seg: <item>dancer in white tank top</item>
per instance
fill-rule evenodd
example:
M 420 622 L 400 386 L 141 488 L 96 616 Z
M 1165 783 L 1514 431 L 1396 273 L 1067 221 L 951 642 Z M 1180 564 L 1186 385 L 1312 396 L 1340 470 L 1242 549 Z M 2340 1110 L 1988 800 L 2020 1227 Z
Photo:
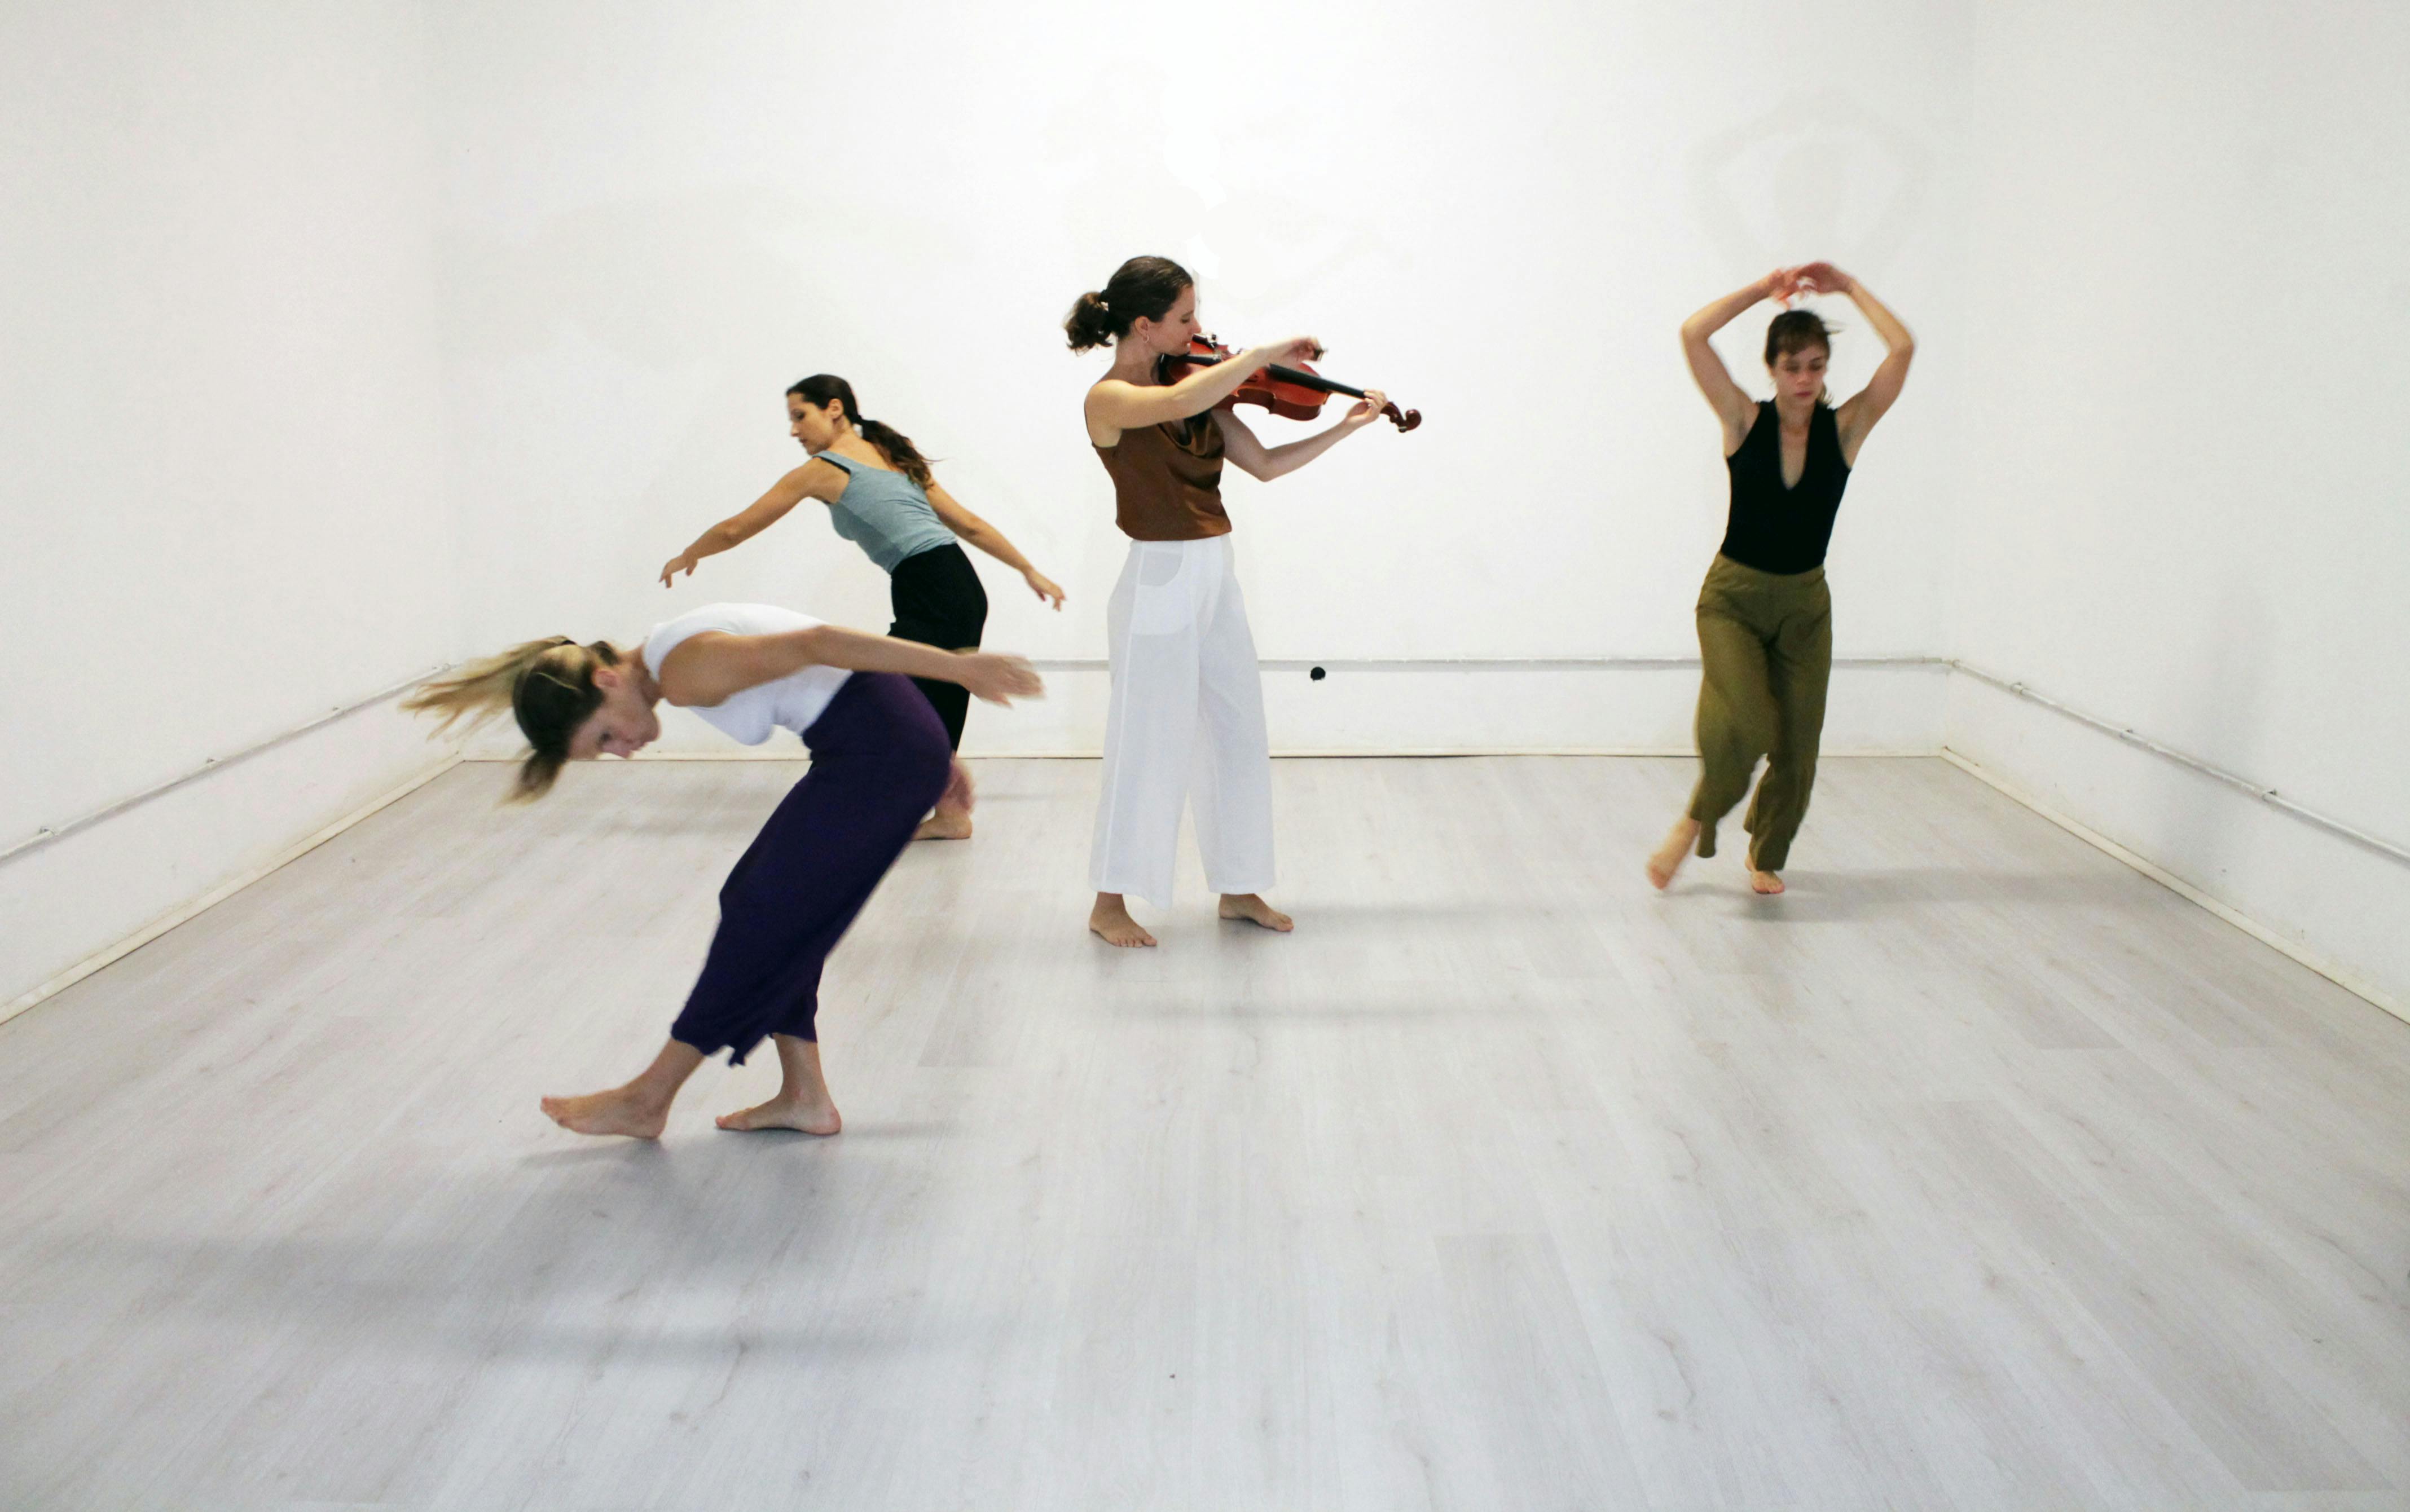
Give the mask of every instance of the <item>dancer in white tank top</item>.
M 820 1068 L 816 1022 L 821 966 L 934 802 L 953 788 L 968 802 L 936 711 L 907 678 L 944 678 L 997 705 L 1041 693 L 1038 677 L 1021 657 L 947 651 L 835 626 L 788 610 L 751 604 L 713 604 L 656 626 L 636 649 L 556 638 L 526 643 L 420 686 L 402 706 L 454 721 L 512 713 L 532 748 L 521 764 L 516 797 L 540 798 L 567 761 L 633 755 L 660 736 L 659 702 L 685 706 L 738 742 L 759 745 L 782 729 L 801 735 L 814 758 L 808 771 L 777 807 L 719 890 L 720 920 L 698 979 L 654 1062 L 632 1082 L 599 1093 L 542 1100 L 544 1113 L 575 1133 L 658 1137 L 679 1088 L 704 1059 L 724 1048 L 737 1063 L 766 1036 L 774 1041 L 783 1072 L 780 1092 L 768 1102 L 720 1117 L 723 1130 L 787 1129 L 834 1135 L 842 1126 Z

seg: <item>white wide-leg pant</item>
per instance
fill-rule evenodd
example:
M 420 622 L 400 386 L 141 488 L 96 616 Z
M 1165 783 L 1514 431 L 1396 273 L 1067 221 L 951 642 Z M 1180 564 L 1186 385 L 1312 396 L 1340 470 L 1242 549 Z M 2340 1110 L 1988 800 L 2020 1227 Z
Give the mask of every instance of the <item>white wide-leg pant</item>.
M 1092 853 L 1093 886 L 1099 892 L 1135 895 L 1158 907 L 1170 904 L 1182 808 L 1191 807 L 1209 886 L 1217 893 L 1261 893 L 1274 883 L 1270 765 L 1258 664 L 1233 569 L 1229 538 L 1182 541 L 1134 541 L 1108 608 L 1112 684 L 1103 758 L 1103 786 Z

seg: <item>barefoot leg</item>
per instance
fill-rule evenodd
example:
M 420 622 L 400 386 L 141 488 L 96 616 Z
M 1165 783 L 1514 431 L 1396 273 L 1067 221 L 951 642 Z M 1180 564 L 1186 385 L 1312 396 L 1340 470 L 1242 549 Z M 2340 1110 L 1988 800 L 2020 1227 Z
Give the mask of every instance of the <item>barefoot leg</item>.
M 647 1139 L 658 1138 L 665 1125 L 667 1115 L 679 1088 L 704 1060 L 701 1051 L 674 1039 L 666 1043 L 653 1063 L 635 1079 L 617 1088 L 581 1096 L 543 1098 L 542 1110 L 566 1130 L 588 1135 L 619 1135 Z
M 914 840 L 953 840 L 969 838 L 973 829 L 971 815 L 975 803 L 975 789 L 968 769 L 958 757 L 951 764 L 948 785 L 936 802 L 934 813 L 921 823 L 914 834 Z
M 1220 919 L 1252 923 L 1275 932 L 1291 932 L 1295 927 L 1292 917 L 1274 909 L 1257 894 L 1232 895 L 1225 894 L 1220 900 L 1217 912 Z
M 780 1033 L 772 1036 L 781 1067 L 783 1080 L 777 1095 L 765 1103 L 722 1116 L 716 1121 L 719 1128 L 731 1130 L 786 1129 L 817 1135 L 833 1135 L 840 1131 L 843 1123 L 825 1083 L 817 1042 Z
M 1677 822 L 1658 848 L 1648 859 L 1647 871 L 1652 886 L 1661 890 L 1667 887 L 1696 842 L 1701 828 L 1700 821 L 1685 815 Z
M 1121 947 L 1154 946 L 1157 941 L 1132 918 L 1127 910 L 1123 894 L 1098 892 L 1089 922 L 1089 929 L 1110 943 Z
M 1761 870 L 1752 870 L 1751 880 L 1753 891 L 1759 895 L 1769 896 L 1779 895 L 1786 891 L 1785 885 L 1776 873 Z

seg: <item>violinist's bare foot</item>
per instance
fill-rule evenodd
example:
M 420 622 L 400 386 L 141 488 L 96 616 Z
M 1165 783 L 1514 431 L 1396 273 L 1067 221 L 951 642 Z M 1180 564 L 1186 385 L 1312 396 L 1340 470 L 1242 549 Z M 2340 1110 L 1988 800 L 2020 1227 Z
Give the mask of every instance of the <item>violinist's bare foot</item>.
M 1764 896 L 1779 895 L 1787 891 L 1784 883 L 1775 872 L 1759 870 L 1751 870 L 1751 883 L 1754 893 Z
M 1157 941 L 1130 916 L 1122 895 L 1098 893 L 1089 922 L 1089 929 L 1111 944 L 1124 948 L 1155 946 Z
M 1656 851 L 1651 854 L 1647 863 L 1648 876 L 1653 886 L 1662 891 L 1667 887 L 1694 847 L 1701 828 L 1699 821 L 1686 816 L 1677 822 Z
M 824 1097 L 817 1101 L 794 1101 L 783 1094 L 762 1104 L 721 1116 L 715 1120 L 718 1128 L 727 1130 L 791 1130 L 820 1136 L 835 1135 L 842 1130 L 842 1118 L 833 1102 Z
M 973 831 L 972 819 L 967 812 L 950 813 L 941 809 L 922 822 L 914 833 L 913 840 L 960 840 L 969 838 Z
M 1233 895 L 1224 894 L 1219 903 L 1218 915 L 1223 920 L 1250 922 L 1275 932 L 1291 932 L 1295 927 L 1291 917 L 1274 909 L 1257 894 Z
M 564 1129 L 586 1135 L 617 1135 L 644 1139 L 658 1139 L 665 1127 L 668 1107 L 636 1087 L 625 1087 L 600 1093 L 567 1097 L 546 1097 L 541 1100 L 542 1110 Z

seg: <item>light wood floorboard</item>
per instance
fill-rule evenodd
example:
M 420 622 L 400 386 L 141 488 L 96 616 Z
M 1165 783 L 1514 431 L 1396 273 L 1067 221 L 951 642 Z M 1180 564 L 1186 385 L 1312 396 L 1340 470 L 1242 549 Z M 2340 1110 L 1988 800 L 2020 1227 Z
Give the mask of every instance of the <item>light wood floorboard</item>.
M 1937 760 L 1829 761 L 1783 900 L 1750 898 L 1732 846 L 1658 897 L 1638 865 L 1688 791 L 1689 762 L 1596 758 L 1283 761 L 1277 768 L 1288 939 L 1214 922 L 1192 857 L 1156 952 L 1113 953 L 1082 934 L 1093 763 L 983 761 L 979 839 L 909 852 L 831 964 L 820 1022 L 847 1132 L 836 1140 L 719 1134 L 708 1120 L 775 1084 L 773 1058 L 699 1073 L 659 1145 L 577 1140 L 540 1117 L 534 1098 L 621 1080 L 656 1048 L 710 936 L 719 880 L 800 766 L 649 762 L 581 770 L 533 811 L 498 810 L 502 767 L 467 766 L 0 1030 L 0 1507 L 80 1508 L 2189 1508 L 2365 1512 L 2410 1504 L 2410 1030 Z

